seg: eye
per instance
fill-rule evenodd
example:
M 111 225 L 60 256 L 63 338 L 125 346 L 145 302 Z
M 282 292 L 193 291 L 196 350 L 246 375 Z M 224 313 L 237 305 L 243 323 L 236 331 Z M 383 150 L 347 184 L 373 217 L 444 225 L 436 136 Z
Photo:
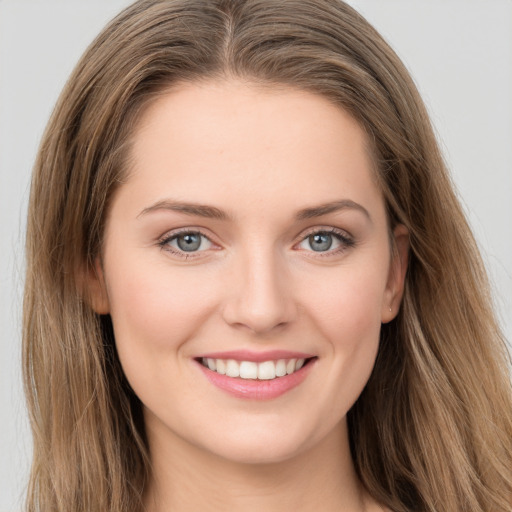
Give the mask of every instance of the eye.
M 329 252 L 330 253 L 334 253 L 354 245 L 354 241 L 346 235 L 336 230 L 332 229 L 330 230 L 326 230 L 316 231 L 311 233 L 299 243 L 298 247 L 301 249 L 321 253 Z
M 167 237 L 160 241 L 159 244 L 163 249 L 177 254 L 201 252 L 209 249 L 212 247 L 212 243 L 206 236 L 199 232 L 195 231 L 184 231 Z

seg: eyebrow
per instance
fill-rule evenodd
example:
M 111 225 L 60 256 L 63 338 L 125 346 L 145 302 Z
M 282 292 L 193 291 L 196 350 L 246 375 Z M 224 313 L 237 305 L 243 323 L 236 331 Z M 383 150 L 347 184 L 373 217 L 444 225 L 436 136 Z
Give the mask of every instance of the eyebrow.
M 221 220 L 227 220 L 231 217 L 227 213 L 215 207 L 201 204 L 184 202 L 180 202 L 168 200 L 162 200 L 142 210 L 137 216 L 138 218 L 152 212 L 163 210 L 174 211 L 188 215 Z
M 138 218 L 152 212 L 163 210 L 174 211 L 187 215 L 220 220 L 230 220 L 232 217 L 226 212 L 216 207 L 202 204 L 183 202 L 168 200 L 162 200 L 142 210 L 137 216 Z M 368 210 L 358 203 L 348 199 L 325 203 L 317 206 L 305 208 L 298 211 L 295 217 L 299 221 L 318 217 L 346 209 L 354 209 L 360 211 L 371 221 L 371 217 Z
M 360 211 L 371 221 L 372 220 L 368 210 L 358 203 L 348 199 L 342 199 L 344 200 L 334 201 L 313 207 L 302 209 L 297 213 L 296 218 L 299 220 L 304 220 L 318 217 L 342 210 L 349 209 L 354 209 Z

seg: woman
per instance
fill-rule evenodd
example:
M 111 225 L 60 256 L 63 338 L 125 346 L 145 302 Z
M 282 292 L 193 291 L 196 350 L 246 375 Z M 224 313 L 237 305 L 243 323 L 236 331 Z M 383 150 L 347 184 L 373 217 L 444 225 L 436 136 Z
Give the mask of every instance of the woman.
M 485 275 L 476 247 L 452 188 L 422 103 L 403 65 L 376 32 L 355 11 L 337 0 L 313 1 L 139 1 L 122 13 L 102 32 L 83 57 L 63 93 L 42 142 L 32 185 L 27 242 L 28 268 L 25 302 L 25 379 L 34 435 L 34 459 L 28 510 L 313 510 L 473 511 L 510 510 L 512 495 L 511 396 L 505 346 L 492 312 Z

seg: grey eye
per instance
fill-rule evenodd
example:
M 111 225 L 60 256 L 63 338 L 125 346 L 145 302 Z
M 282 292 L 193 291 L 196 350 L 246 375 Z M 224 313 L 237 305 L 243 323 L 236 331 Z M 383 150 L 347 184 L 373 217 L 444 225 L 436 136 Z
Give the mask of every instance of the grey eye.
M 196 251 L 201 247 L 203 236 L 199 233 L 186 233 L 178 235 L 175 239 L 177 246 L 180 250 L 187 252 L 191 252 Z
M 178 256 L 187 256 L 193 253 L 201 253 L 210 250 L 214 245 L 208 237 L 200 232 L 196 231 L 183 231 L 181 232 L 170 236 L 162 240 L 159 244 L 161 248 L 170 252 Z
M 319 230 L 311 233 L 302 240 L 298 246 L 301 250 L 310 251 L 317 253 L 323 253 L 334 254 L 340 251 L 344 248 L 352 247 L 355 243 L 349 238 L 340 233 L 333 231 L 323 231 Z
M 333 242 L 333 236 L 328 233 L 319 232 L 311 235 L 307 238 L 309 245 L 313 251 L 320 252 L 329 250 L 332 246 Z

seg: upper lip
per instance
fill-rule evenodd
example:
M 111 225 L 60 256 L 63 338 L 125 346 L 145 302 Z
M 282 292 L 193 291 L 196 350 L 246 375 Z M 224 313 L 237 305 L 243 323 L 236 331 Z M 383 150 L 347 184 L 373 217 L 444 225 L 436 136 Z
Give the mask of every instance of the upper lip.
M 290 359 L 308 359 L 316 356 L 312 354 L 286 350 L 274 350 L 261 352 L 257 352 L 248 350 L 231 350 L 233 351 L 212 352 L 199 355 L 198 359 L 202 358 L 219 359 L 226 360 L 230 359 L 238 361 L 243 361 L 260 362 L 273 360 Z

